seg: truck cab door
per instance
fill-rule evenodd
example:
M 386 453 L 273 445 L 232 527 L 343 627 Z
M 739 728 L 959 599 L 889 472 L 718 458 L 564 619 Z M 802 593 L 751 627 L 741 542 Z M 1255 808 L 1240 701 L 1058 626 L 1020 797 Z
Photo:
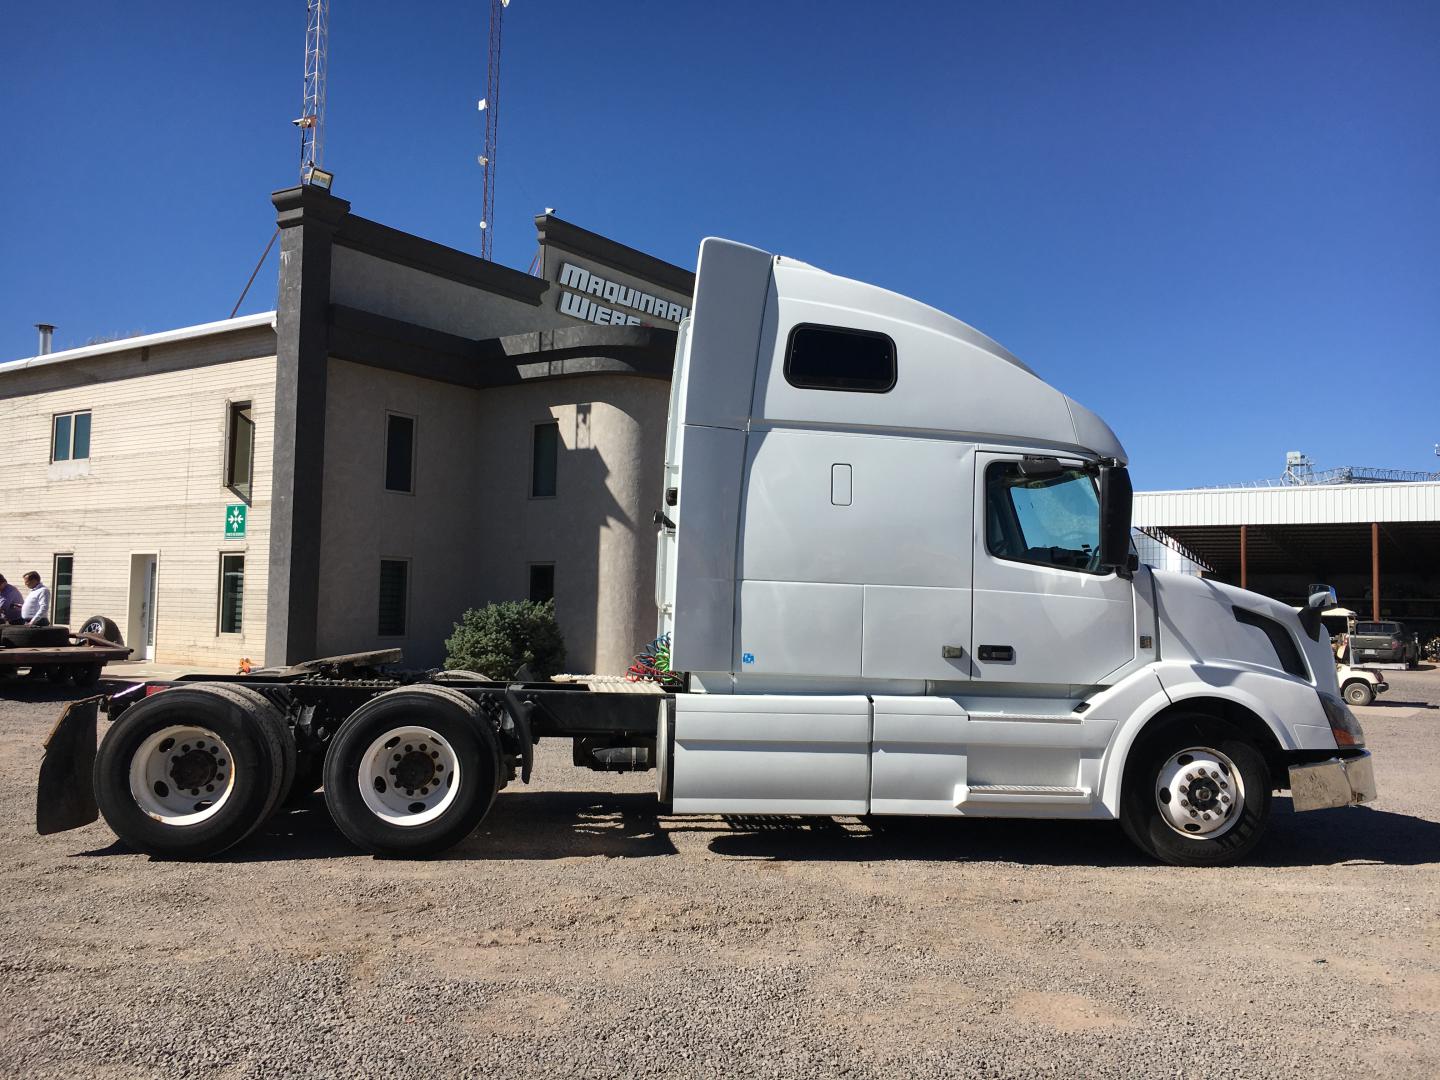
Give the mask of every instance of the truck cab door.
M 973 617 L 973 669 L 977 693 L 982 685 L 1085 686 L 1098 684 L 1134 658 L 1137 646 L 1132 581 L 1114 571 L 1099 568 L 1100 522 L 1098 487 L 1093 473 L 1077 459 L 1027 459 L 1018 453 L 980 452 L 976 462 Z

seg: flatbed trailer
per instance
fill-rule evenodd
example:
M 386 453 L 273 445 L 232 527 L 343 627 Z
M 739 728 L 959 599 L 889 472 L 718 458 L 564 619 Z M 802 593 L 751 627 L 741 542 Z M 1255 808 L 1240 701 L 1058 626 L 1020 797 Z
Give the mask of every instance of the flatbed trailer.
M 73 643 L 64 645 L 21 647 L 0 647 L 0 678 L 17 678 L 24 668 L 32 677 L 42 676 L 55 685 L 70 682 L 80 686 L 89 686 L 98 683 L 106 663 L 128 659 L 132 650 L 96 634 L 82 632 L 70 635 Z

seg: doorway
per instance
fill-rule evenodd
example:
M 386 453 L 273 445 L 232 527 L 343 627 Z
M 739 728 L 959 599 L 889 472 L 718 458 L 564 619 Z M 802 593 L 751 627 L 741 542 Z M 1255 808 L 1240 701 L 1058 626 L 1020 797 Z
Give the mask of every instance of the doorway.
M 128 630 L 127 637 L 133 648 L 132 659 L 151 660 L 155 659 L 156 609 L 158 558 L 156 553 L 131 555 Z

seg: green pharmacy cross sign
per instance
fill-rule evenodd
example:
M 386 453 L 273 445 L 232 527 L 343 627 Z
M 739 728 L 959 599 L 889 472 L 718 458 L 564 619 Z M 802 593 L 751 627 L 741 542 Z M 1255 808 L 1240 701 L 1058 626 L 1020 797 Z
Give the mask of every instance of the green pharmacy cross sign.
M 224 534 L 226 539 L 235 539 L 244 538 L 246 534 L 246 524 L 247 506 L 243 503 L 229 504 L 226 509 Z

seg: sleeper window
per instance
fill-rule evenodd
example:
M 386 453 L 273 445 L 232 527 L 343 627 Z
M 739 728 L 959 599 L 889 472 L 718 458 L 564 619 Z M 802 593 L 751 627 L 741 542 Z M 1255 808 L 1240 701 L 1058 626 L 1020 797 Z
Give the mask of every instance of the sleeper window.
M 784 370 L 787 381 L 796 388 L 838 391 L 883 393 L 893 389 L 897 376 L 895 343 L 888 335 L 871 331 L 829 326 L 799 325 L 791 331 L 787 346 Z

